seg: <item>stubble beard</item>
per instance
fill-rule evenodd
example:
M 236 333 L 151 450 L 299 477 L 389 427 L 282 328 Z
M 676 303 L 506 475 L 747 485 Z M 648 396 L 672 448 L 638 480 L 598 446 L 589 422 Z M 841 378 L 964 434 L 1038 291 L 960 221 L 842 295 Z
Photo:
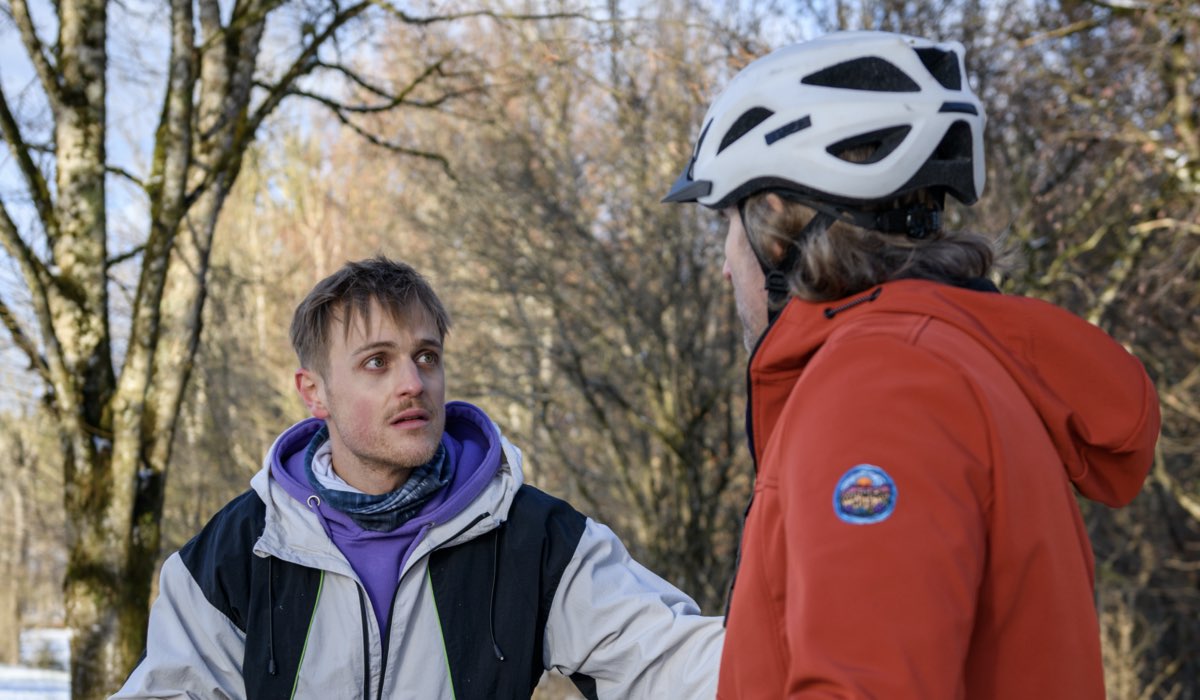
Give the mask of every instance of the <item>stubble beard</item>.
M 421 450 L 409 449 L 398 451 L 390 455 L 379 454 L 382 450 L 374 450 L 368 451 L 351 448 L 351 452 L 362 465 L 370 470 L 396 475 L 411 471 L 430 462 L 437 450 L 437 442 L 430 448 Z
M 430 462 L 438 449 L 444 429 L 444 421 L 429 424 L 421 437 L 436 435 L 436 439 L 430 437 L 427 445 L 409 444 L 397 447 L 393 445 L 386 439 L 372 439 L 371 437 L 342 431 L 341 426 L 337 426 L 341 441 L 346 449 L 363 469 L 369 472 L 407 479 L 413 470 Z M 410 443 L 415 441 L 416 435 L 409 437 Z M 388 426 L 385 430 L 393 429 Z
M 735 294 L 735 302 L 737 313 L 743 329 L 743 343 L 748 353 L 752 353 L 766 329 L 766 320 L 757 318 L 749 303 L 739 294 Z

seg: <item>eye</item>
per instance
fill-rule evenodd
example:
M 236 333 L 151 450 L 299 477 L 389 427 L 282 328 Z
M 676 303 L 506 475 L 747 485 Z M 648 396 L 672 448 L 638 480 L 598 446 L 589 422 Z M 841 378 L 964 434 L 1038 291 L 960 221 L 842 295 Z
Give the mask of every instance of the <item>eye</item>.
M 436 366 L 440 359 L 439 355 L 435 352 L 426 350 L 419 353 L 416 357 L 416 361 L 420 364 L 424 364 L 432 366 Z
M 370 369 L 383 369 L 386 365 L 386 361 L 384 357 L 379 355 L 369 357 L 363 364 L 363 367 Z

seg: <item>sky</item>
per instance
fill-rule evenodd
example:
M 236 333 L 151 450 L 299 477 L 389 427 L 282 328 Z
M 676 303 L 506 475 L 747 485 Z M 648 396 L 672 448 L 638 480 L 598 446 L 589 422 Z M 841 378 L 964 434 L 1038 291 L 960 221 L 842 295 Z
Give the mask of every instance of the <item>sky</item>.
M 108 129 L 106 146 L 109 163 L 141 177 L 147 174 L 155 127 L 164 90 L 168 31 L 167 4 L 141 0 L 125 0 L 109 4 Z M 6 15 L 0 15 L 0 84 L 28 142 L 50 143 L 50 113 L 15 25 Z M 147 201 L 140 189 L 119 176 L 108 177 L 107 208 L 110 236 L 110 255 L 119 255 L 143 241 L 148 225 Z M 0 197 L 28 243 L 41 247 L 35 215 L 23 179 L 6 144 L 0 143 Z M 0 411 L 25 402 L 40 389 L 28 369 L 29 362 L 21 352 L 12 348 L 7 332 L 0 330 Z M 36 325 L 28 315 L 28 298 L 15 263 L 0 250 L 0 298 L 26 315 L 26 327 L 36 335 Z M 58 26 L 50 0 L 29 0 L 30 12 L 42 44 L 53 44 Z

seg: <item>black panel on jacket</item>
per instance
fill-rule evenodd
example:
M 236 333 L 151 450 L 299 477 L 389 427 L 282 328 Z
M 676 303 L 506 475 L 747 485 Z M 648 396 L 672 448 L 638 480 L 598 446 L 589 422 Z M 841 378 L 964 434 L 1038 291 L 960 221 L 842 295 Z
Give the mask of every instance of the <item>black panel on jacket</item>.
M 456 698 L 460 700 L 529 699 L 542 674 L 544 631 L 550 607 L 565 568 L 573 556 L 585 527 L 586 518 L 566 503 L 529 486 L 522 486 L 516 495 L 506 521 L 493 532 L 464 543 L 433 552 L 429 567 Z M 498 660 L 492 635 L 505 660 Z
M 321 572 L 277 559 L 254 555 L 253 548 L 264 530 L 266 507 L 255 492 L 247 491 L 223 508 L 180 552 L 181 559 L 209 602 L 246 635 L 243 669 L 247 698 L 290 698 L 301 660 L 321 578 Z

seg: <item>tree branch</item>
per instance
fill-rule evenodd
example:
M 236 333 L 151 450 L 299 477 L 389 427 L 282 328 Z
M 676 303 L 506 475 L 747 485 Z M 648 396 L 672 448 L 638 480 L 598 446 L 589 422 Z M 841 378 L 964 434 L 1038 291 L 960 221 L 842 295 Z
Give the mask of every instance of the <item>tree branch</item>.
M 20 236 L 19 231 L 8 212 L 6 207 L 0 201 L 0 241 L 8 255 L 17 261 L 33 295 L 45 295 L 46 283 L 52 281 L 51 276 L 42 263 L 33 253 L 31 249 Z
M 30 155 L 30 148 L 23 140 L 17 123 L 10 109 L 2 89 L 0 89 L 0 134 L 8 144 L 25 180 L 46 235 L 52 241 L 56 239 L 58 231 L 56 218 L 53 209 L 53 201 L 45 178 Z
M 247 120 L 247 127 L 243 131 L 241 138 L 247 141 L 252 138 L 263 121 L 292 91 L 296 80 L 312 71 L 318 64 L 316 59 L 319 48 L 345 24 L 371 7 L 372 1 L 368 0 L 356 4 L 338 13 L 320 33 L 314 36 L 311 42 L 296 58 L 273 87 L 268 90 L 268 95 Z
M 338 120 L 372 145 L 383 148 L 398 154 L 417 157 L 433 161 L 440 164 L 445 174 L 453 180 L 457 180 L 452 171 L 448 160 L 443 156 L 437 153 L 415 149 L 386 140 L 354 123 L 335 103 L 313 97 L 328 108 Z
M 36 345 L 3 299 L 0 299 L 0 320 L 7 329 L 15 345 L 24 352 L 30 362 L 30 366 L 44 381 L 49 386 L 53 385 L 45 359 L 40 353 Z
M 356 84 L 375 96 L 388 100 L 393 99 L 393 96 L 386 90 L 376 86 L 368 82 L 355 72 L 340 64 L 331 64 L 321 61 L 316 61 L 315 67 L 340 73 L 352 82 Z M 260 87 L 268 87 L 264 85 L 259 84 Z M 441 61 L 437 63 L 440 65 Z
M 452 99 L 474 93 L 481 92 L 482 88 L 477 87 L 456 91 L 445 92 L 437 98 L 429 100 L 413 100 L 408 98 L 412 93 L 434 75 L 445 75 L 441 69 L 448 57 L 444 57 L 429 65 L 402 90 L 394 94 L 370 83 L 356 72 L 342 65 L 317 62 L 314 68 L 322 68 L 340 73 L 352 82 L 386 101 L 375 105 L 348 105 L 342 102 L 297 89 L 293 89 L 290 94 L 310 98 L 328 105 L 334 104 L 342 111 L 362 114 L 384 112 L 401 105 L 426 109 L 434 109 Z M 270 89 L 269 85 L 258 83 L 259 88 Z
M 1130 228 L 1131 232 L 1141 235 L 1163 229 L 1173 230 L 1185 234 L 1196 235 L 1200 235 L 1200 224 L 1169 218 L 1161 218 L 1143 222 L 1135 225 Z
M 146 190 L 146 184 L 141 179 L 124 169 L 117 166 L 107 165 L 105 167 L 106 172 L 120 177 L 136 185 L 142 190 Z
M 1029 37 L 1019 42 L 1018 47 L 1022 49 L 1026 49 L 1043 42 L 1055 39 L 1061 39 L 1076 34 L 1088 31 L 1101 25 L 1101 21 L 1097 19 L 1087 19 L 1078 21 L 1062 27 Z
M 49 286 L 55 281 L 40 261 L 20 237 L 18 230 L 1 201 L 0 203 L 0 242 L 8 254 L 18 262 L 30 292 L 34 308 L 50 360 L 45 375 L 51 387 L 65 386 L 70 377 L 62 360 L 62 351 L 54 330 L 49 303 Z M 52 381 L 56 375 L 60 382 Z
M 497 20 L 525 21 L 571 19 L 589 19 L 587 15 L 570 12 L 537 14 L 505 13 L 488 10 L 483 10 L 422 17 L 411 15 L 383 0 L 364 0 L 336 13 L 327 26 L 312 38 L 310 43 L 273 87 L 267 88 L 268 95 L 248 120 L 248 127 L 241 138 L 251 138 L 262 122 L 287 95 L 300 94 L 294 87 L 296 80 L 320 66 L 329 67 L 317 59 L 318 50 L 342 25 L 373 6 L 377 7 L 406 24 L 417 26 L 423 26 L 477 17 L 485 17 Z M 334 108 L 326 103 L 341 120 L 372 143 L 403 153 L 425 157 L 432 157 L 447 166 L 439 156 L 388 144 L 375 137 L 365 134 L 357 126 L 349 124 L 345 117 L 346 107 Z M 410 91 L 434 70 L 440 69 L 441 60 L 432 66 L 409 87 Z M 375 87 L 351 77 L 366 89 L 376 92 Z M 383 111 L 375 108 L 362 108 L 361 111 Z
M 1148 0 L 1086 0 L 1089 4 L 1109 10 L 1115 13 L 1152 12 L 1157 14 L 1191 19 L 1200 18 L 1200 9 L 1193 3 L 1181 3 L 1180 7 L 1176 8 L 1165 2 L 1155 2 Z
M 109 259 L 106 264 L 106 268 L 111 268 L 135 257 L 142 254 L 145 251 L 146 245 L 140 245 Z
M 1200 522 L 1200 499 L 1190 493 L 1188 489 L 1173 477 L 1165 467 L 1161 454 L 1156 457 L 1152 475 L 1154 479 L 1178 505 L 1194 519 Z
M 34 66 L 52 111 L 56 118 L 61 108 L 61 85 L 57 68 L 51 63 L 37 34 L 29 13 L 26 0 L 12 0 L 12 16 L 18 28 L 27 53 Z
M 588 15 L 574 12 L 547 13 L 543 14 L 506 13 L 489 10 L 480 10 L 423 17 L 411 15 L 396 7 L 385 0 L 371 0 L 371 2 L 406 24 L 417 26 L 427 26 L 439 23 L 451 22 L 464 19 L 483 17 L 497 20 L 531 21 L 542 20 L 585 19 L 591 19 Z
M 253 0 L 247 5 L 241 0 L 237 0 L 232 11 L 230 25 L 226 27 L 214 26 L 206 24 L 205 13 L 201 12 L 201 26 L 205 33 L 203 44 L 199 49 L 201 53 L 218 41 L 226 41 L 229 33 L 241 34 L 249 27 L 258 22 L 264 21 L 270 12 L 285 4 L 286 0 L 271 0 L 264 2 Z
M 143 256 L 131 320 L 131 337 L 119 383 L 120 391 L 126 392 L 132 405 L 141 406 L 149 379 L 152 359 L 158 339 L 163 289 L 168 271 L 170 257 L 180 222 L 186 210 L 185 197 L 192 142 L 191 137 L 194 78 L 194 18 L 192 0 L 171 0 L 171 47 L 169 55 L 169 75 L 167 92 L 164 96 L 159 128 L 155 137 L 154 159 L 151 166 L 150 187 L 146 189 L 150 202 L 150 232 L 144 244 L 110 262 L 116 264 L 139 254 Z M 117 432 L 132 429 L 132 423 L 120 423 Z

